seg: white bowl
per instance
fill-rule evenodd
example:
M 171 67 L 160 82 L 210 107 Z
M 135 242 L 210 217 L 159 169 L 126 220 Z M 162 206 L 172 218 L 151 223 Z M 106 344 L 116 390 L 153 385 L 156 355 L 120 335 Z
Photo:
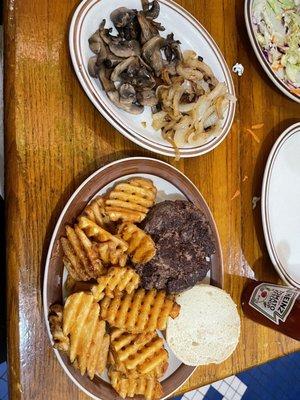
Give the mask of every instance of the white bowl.
M 265 240 L 271 260 L 283 280 L 289 285 L 300 288 L 300 122 L 291 126 L 283 132 L 275 143 L 272 149 L 267 162 L 264 174 L 262 193 L 262 217 Z
M 278 77 L 276 75 L 272 69 L 269 62 L 266 59 L 258 42 L 256 38 L 255 30 L 252 21 L 252 10 L 253 0 L 245 0 L 244 7 L 244 12 L 246 25 L 249 38 L 252 46 L 257 58 L 264 70 L 272 81 L 280 91 L 290 98 L 300 104 L 300 97 L 290 92 L 288 86 Z
M 74 68 L 81 85 L 92 102 L 102 115 L 120 132 L 129 139 L 141 146 L 156 153 L 174 157 L 175 153 L 171 145 L 162 138 L 160 131 L 156 131 L 151 127 L 152 119 L 150 107 L 146 107 L 145 111 L 139 115 L 132 115 L 121 110 L 112 104 L 103 90 L 99 81 L 89 76 L 87 67 L 88 59 L 93 55 L 88 44 L 88 39 L 98 28 L 101 21 L 105 18 L 108 26 L 113 26 L 109 18 L 111 11 L 122 5 L 131 8 L 141 9 L 141 2 L 137 0 L 125 0 L 121 2 L 117 0 L 83 0 L 76 9 L 71 22 L 69 34 L 69 42 L 70 52 Z M 163 24 L 166 28 L 164 35 L 174 31 L 175 38 L 181 41 L 183 50 L 192 49 L 197 52 L 212 69 L 219 81 L 226 82 L 230 94 L 235 95 L 233 83 L 228 67 L 224 58 L 214 41 L 208 33 L 194 17 L 181 7 L 171 0 L 160 0 L 161 11 L 157 20 Z M 202 145 L 192 147 L 188 145 L 180 149 L 181 157 L 194 157 L 205 153 L 216 147 L 227 135 L 233 122 L 235 111 L 235 104 L 231 102 L 229 108 L 225 113 L 221 135 Z M 146 128 L 144 128 L 142 122 L 146 122 Z

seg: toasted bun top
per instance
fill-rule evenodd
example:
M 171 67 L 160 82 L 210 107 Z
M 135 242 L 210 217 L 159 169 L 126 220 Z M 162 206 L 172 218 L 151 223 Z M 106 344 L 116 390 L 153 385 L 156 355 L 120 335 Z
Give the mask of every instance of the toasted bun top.
M 179 316 L 175 319 L 169 319 L 166 335 L 167 341 L 170 347 L 175 354 L 184 364 L 192 366 L 205 365 L 212 363 L 221 363 L 231 355 L 235 349 L 238 343 L 240 332 L 240 318 L 235 304 L 229 295 L 223 290 L 213 286 L 201 284 L 194 287 L 178 295 L 177 300 L 181 307 Z

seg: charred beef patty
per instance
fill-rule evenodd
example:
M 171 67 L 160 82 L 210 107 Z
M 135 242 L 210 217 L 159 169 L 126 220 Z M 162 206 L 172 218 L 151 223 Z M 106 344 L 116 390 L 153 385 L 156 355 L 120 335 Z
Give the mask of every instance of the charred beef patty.
M 178 293 L 194 285 L 205 277 L 211 265 L 210 257 L 215 251 L 215 245 L 211 228 L 204 214 L 190 202 L 181 200 L 171 201 L 168 200 L 157 204 L 150 210 L 146 218 L 141 225 L 145 232 L 150 234 L 156 245 L 157 252 L 154 258 L 149 262 L 145 264 L 136 266 L 136 270 L 140 274 L 142 287 L 146 289 L 165 289 L 170 293 Z

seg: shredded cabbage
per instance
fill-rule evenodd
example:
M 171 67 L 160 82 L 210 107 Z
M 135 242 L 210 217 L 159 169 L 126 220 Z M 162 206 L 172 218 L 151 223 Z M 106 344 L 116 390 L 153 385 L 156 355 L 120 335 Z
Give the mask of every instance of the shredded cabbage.
M 256 28 L 256 36 L 259 43 L 265 56 L 269 62 L 273 71 L 288 87 L 294 94 L 296 89 L 300 88 L 300 0 L 254 0 L 253 5 L 253 10 L 252 19 L 253 23 Z

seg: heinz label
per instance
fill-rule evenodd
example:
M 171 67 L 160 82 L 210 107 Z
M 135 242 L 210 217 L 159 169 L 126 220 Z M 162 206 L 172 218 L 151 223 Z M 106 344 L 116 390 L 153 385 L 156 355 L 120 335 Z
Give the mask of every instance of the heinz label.
M 255 309 L 266 317 L 273 322 L 278 325 L 280 321 L 285 322 L 299 294 L 297 290 L 276 285 L 262 283 L 255 288 L 253 292 L 249 301 L 249 305 Z

